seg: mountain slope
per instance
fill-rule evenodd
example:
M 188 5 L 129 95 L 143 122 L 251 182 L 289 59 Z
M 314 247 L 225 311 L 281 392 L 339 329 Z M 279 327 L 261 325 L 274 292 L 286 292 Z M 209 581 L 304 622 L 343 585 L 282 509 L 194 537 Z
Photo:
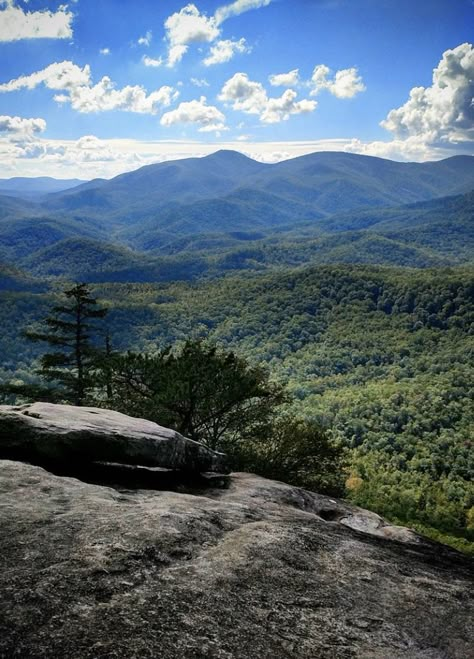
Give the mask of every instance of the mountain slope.
M 240 185 L 242 181 L 251 176 L 265 166 L 237 153 L 221 151 L 208 157 L 186 159 L 145 166 L 135 171 L 120 175 L 109 181 L 86 184 L 69 193 L 56 195 L 49 199 L 45 207 L 51 210 L 86 210 L 90 213 L 100 212 L 108 217 L 109 221 L 126 222 L 142 219 L 154 211 L 173 202 L 190 203 L 205 198 L 217 198 L 226 194 Z
M 288 206 L 286 214 L 288 222 L 295 221 L 295 212 L 301 220 L 301 212 L 291 210 L 290 204 L 306 205 L 316 217 L 364 207 L 391 206 L 439 197 L 470 189 L 474 186 L 474 157 L 455 157 L 441 162 L 423 163 L 401 163 L 365 156 L 342 153 L 316 153 L 271 165 L 256 162 L 236 152 L 221 151 L 203 158 L 194 158 L 150 165 L 103 182 L 97 181 L 69 192 L 51 196 L 44 205 L 44 210 L 68 212 L 72 210 L 95 217 L 111 225 L 138 223 L 152 219 L 165 208 L 173 215 L 174 221 L 187 218 L 196 202 L 206 200 L 211 204 L 231 195 L 234 203 L 243 205 L 242 212 L 249 226 L 258 220 L 258 211 L 245 207 L 247 192 L 251 189 L 254 194 L 270 194 L 277 198 L 276 203 Z

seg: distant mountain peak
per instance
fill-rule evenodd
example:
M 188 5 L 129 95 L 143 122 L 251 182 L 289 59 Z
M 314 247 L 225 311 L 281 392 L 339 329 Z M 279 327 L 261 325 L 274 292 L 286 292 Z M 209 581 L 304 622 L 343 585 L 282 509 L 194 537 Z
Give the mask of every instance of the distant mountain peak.
M 207 159 L 218 159 L 247 160 L 245 161 L 251 160 L 255 160 L 238 151 L 229 149 L 221 149 L 205 157 Z

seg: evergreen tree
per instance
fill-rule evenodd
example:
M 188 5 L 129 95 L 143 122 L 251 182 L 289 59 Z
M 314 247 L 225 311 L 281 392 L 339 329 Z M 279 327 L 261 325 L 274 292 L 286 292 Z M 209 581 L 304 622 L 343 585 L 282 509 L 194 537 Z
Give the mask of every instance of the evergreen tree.
M 93 371 L 98 352 L 93 343 L 93 335 L 97 330 L 93 321 L 105 317 L 108 310 L 96 307 L 97 301 L 91 296 L 91 292 L 85 283 L 81 283 L 63 292 L 68 302 L 52 307 L 53 315 L 47 317 L 44 322 L 47 327 L 43 332 L 27 331 L 26 335 L 33 341 L 46 342 L 58 350 L 44 354 L 41 358 L 41 367 L 38 372 L 45 380 L 61 383 L 61 397 L 70 401 L 77 405 L 83 405 L 88 392 L 94 385 Z

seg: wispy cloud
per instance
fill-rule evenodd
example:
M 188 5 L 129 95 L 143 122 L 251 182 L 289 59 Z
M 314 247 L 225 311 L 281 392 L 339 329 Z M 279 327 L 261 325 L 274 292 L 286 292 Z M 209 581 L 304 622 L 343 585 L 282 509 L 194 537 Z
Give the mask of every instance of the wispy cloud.
M 151 31 L 147 31 L 145 35 L 140 37 L 137 41 L 137 44 L 141 46 L 149 46 L 152 40 L 152 33 Z
M 163 62 L 162 58 L 157 58 L 159 59 L 152 58 L 146 55 L 142 56 L 142 61 L 145 66 L 150 67 L 156 68 L 162 66 Z
M 217 24 L 218 25 L 230 18 L 241 14 L 250 10 L 268 6 L 273 0 L 235 0 L 235 1 L 227 5 L 221 7 L 216 10 L 214 17 Z

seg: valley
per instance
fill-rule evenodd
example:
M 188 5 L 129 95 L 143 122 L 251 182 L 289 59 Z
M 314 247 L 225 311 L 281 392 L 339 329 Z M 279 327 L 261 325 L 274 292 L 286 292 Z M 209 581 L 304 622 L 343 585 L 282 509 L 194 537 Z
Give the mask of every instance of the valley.
M 115 350 L 149 351 L 190 338 L 205 338 L 268 368 L 274 378 L 285 384 L 294 396 L 294 409 L 324 426 L 347 451 L 347 495 L 357 503 L 468 550 L 474 538 L 474 452 L 472 447 L 474 382 L 474 158 L 460 156 L 428 164 L 401 163 L 343 153 L 318 153 L 268 166 L 232 152 L 219 152 L 207 157 L 148 166 L 108 181 L 96 180 L 38 198 L 0 197 L 0 296 L 2 308 L 1 381 L 35 382 L 34 366 L 42 348 L 25 340 L 21 331 L 43 319 L 60 292 L 71 280 L 89 282 L 100 302 L 109 308 L 108 323 Z

